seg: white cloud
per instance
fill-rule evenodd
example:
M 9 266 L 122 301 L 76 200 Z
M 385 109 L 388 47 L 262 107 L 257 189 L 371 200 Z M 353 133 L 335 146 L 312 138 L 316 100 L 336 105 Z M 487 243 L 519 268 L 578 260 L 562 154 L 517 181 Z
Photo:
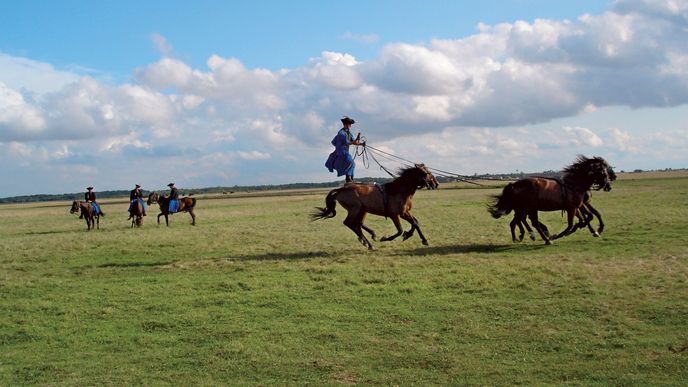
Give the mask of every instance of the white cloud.
M 569 140 L 570 144 L 576 146 L 582 146 L 599 147 L 603 145 L 602 139 L 589 129 L 580 127 L 565 127 L 564 131 L 571 136 Z
M 370 44 L 379 42 L 379 36 L 376 34 L 355 34 L 348 31 L 341 36 L 340 35 L 340 39 L 345 40 L 359 41 L 365 43 Z
M 2 82 L 8 87 L 18 91 L 25 90 L 32 93 L 44 94 L 44 93 L 57 91 L 63 88 L 64 86 L 77 81 L 80 77 L 79 75 L 71 72 L 58 70 L 48 63 L 32 60 L 27 58 L 11 56 L 6 54 L 0 53 L 0 82 Z
M 165 37 L 157 33 L 154 33 L 150 35 L 151 42 L 152 41 L 162 56 L 166 57 L 172 55 L 173 47 L 169 43 Z
M 271 155 L 268 153 L 256 151 L 252 151 L 238 151 L 237 154 L 240 158 L 247 160 L 266 160 L 271 158 Z
M 610 10 L 599 15 L 584 15 L 573 21 L 542 20 L 478 26 L 477 34 L 459 39 L 435 39 L 426 44 L 395 43 L 384 46 L 374 60 L 360 60 L 348 53 L 325 51 L 296 68 L 276 71 L 246 67 L 239 59 L 211 55 L 202 69 L 172 57 L 172 46 L 161 34 L 150 35 L 163 57 L 134 71 L 134 79 L 129 83 L 110 85 L 74 72 L 57 70 L 49 64 L 0 54 L 0 140 L 8 158 L 17 163 L 58 161 L 81 166 L 88 157 L 102 157 L 114 172 L 123 161 L 165 158 L 165 166 L 191 164 L 213 166 L 212 162 L 232 163 L 268 160 L 276 166 L 285 158 L 303 159 L 305 154 L 324 150 L 339 127 L 338 119 L 345 114 L 357 119 L 354 131 L 361 131 L 371 142 L 415 159 L 460 166 L 465 171 L 511 169 L 534 158 L 556 155 L 554 167 L 569 161 L 568 153 L 595 151 L 614 153 L 618 158 L 641 154 L 663 157 L 652 149 L 672 149 L 683 140 L 684 127 L 666 127 L 649 137 L 619 124 L 561 123 L 537 130 L 532 127 L 554 120 L 595 114 L 617 106 L 629 106 L 637 111 L 648 107 L 675 108 L 688 104 L 688 3 L 671 0 L 622 1 L 617 1 Z M 188 177 L 200 182 L 217 175 L 213 171 Z M 313 169 L 302 172 L 314 176 L 323 163 L 314 163 Z M 349 33 L 341 38 L 358 39 L 366 36 Z

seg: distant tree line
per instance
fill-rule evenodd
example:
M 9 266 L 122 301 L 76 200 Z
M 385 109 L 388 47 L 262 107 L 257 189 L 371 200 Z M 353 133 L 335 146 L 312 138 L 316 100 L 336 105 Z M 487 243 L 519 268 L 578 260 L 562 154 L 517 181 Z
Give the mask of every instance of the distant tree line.
M 321 183 L 298 183 L 271 185 L 231 186 L 221 186 L 192 189 L 180 189 L 181 195 L 222 194 L 244 192 L 303 189 L 326 188 L 342 186 L 341 180 Z M 43 194 L 29 195 L 0 198 L 0 204 L 54 201 L 62 201 L 83 200 L 84 192 L 76 193 L 52 194 Z M 529 176 L 555 177 L 562 173 L 558 171 L 549 170 L 537 173 L 528 173 L 520 172 L 504 174 L 475 174 L 470 176 L 470 180 L 514 180 Z M 96 191 L 99 199 L 129 197 L 130 190 L 112 190 L 110 191 Z M 357 182 L 366 183 L 387 183 L 393 178 L 366 178 L 356 178 Z M 440 176 L 436 179 L 441 183 L 457 181 L 457 179 Z M 670 167 L 659 171 L 673 171 Z M 149 191 L 143 191 L 144 195 L 148 195 Z M 644 172 L 638 169 L 632 172 Z

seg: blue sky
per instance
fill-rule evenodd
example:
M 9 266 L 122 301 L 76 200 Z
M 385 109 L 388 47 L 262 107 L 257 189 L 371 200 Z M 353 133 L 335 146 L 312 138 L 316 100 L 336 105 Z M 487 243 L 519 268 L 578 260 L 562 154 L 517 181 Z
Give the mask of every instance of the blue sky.
M 13 183 L 0 185 L 0 196 L 78 191 L 90 184 L 102 190 L 127 188 L 137 182 L 149 189 L 160 189 L 171 180 L 184 187 L 336 180 L 322 167 L 341 114 L 353 116 L 371 144 L 442 169 L 466 173 L 559 170 L 579 153 L 601 155 L 621 169 L 687 168 L 688 126 L 684 120 L 688 98 L 688 2 L 665 0 L 576 1 L 519 1 L 402 1 L 294 2 L 158 1 L 135 2 L 37 1 L 0 3 L 0 179 Z M 378 170 L 359 168 L 357 176 L 382 176 Z

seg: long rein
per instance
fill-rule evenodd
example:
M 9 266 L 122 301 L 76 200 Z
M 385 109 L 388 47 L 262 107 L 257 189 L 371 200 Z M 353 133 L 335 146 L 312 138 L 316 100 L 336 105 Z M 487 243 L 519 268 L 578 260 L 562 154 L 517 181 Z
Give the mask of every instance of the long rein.
M 366 170 L 369 166 L 365 164 L 369 163 L 368 158 L 372 159 L 378 166 L 393 178 L 398 177 L 377 160 L 376 156 L 393 162 L 397 162 L 406 166 L 410 166 L 417 165 L 418 163 L 394 154 L 387 152 L 372 146 L 363 141 L 361 145 L 357 145 L 354 158 L 360 155 L 362 158 Z M 442 170 L 428 166 L 427 168 L 437 174 L 437 176 L 453 179 L 475 185 L 485 187 L 490 187 L 490 186 L 470 180 L 468 176 Z M 502 180 L 485 178 L 484 180 Z M 360 146 L 362 149 L 358 150 Z

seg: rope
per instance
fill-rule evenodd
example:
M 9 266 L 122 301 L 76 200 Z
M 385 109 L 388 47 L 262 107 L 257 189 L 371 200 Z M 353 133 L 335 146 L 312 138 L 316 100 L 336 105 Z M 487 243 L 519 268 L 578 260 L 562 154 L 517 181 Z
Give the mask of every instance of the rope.
M 382 169 L 393 177 L 396 177 L 384 167 L 375 157 L 375 152 L 380 157 L 396 162 L 402 163 L 399 160 L 412 165 L 416 165 L 417 163 L 413 161 L 393 154 L 363 143 L 364 148 L 368 148 L 371 157 L 380 167 Z M 427 168 L 432 171 L 438 173 L 438 176 L 445 177 L 468 183 L 484 187 L 490 187 L 487 185 L 476 182 L 470 180 L 470 177 L 442 170 L 428 166 Z M 485 178 L 485 180 L 502 180 L 500 179 L 491 179 Z
M 374 153 L 370 151 L 370 155 L 373 160 L 379 165 L 380 169 L 384 170 L 387 173 L 393 178 L 394 178 L 398 177 L 396 176 L 380 163 L 375 157 Z

